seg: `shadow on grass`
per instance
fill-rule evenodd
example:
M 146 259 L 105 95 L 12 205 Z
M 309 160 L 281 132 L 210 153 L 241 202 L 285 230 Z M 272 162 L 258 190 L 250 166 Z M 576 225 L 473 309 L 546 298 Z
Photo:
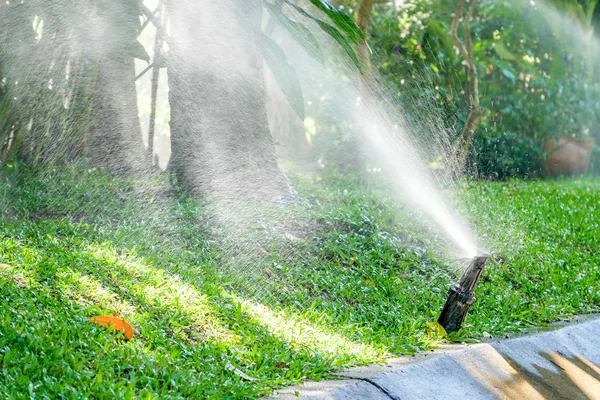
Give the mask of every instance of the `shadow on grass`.
M 256 397 L 274 388 L 299 382 L 306 378 L 319 380 L 337 368 L 378 361 L 390 354 L 408 353 L 437 343 L 423 332 L 425 321 L 442 305 L 443 297 L 435 288 L 448 286 L 448 270 L 432 263 L 429 257 L 398 253 L 396 246 L 376 236 L 378 222 L 373 217 L 364 219 L 362 209 L 347 210 L 356 221 L 344 232 L 324 232 L 320 239 L 284 249 L 283 256 L 276 249 L 268 254 L 253 254 L 243 262 L 246 267 L 256 259 L 260 268 L 250 274 L 240 267 L 242 284 L 217 262 L 231 256 L 236 243 L 224 250 L 202 205 L 186 197 L 171 198 L 172 192 L 155 201 L 156 188 L 164 188 L 160 181 L 137 190 L 135 184 L 79 168 L 33 177 L 15 172 L 4 187 L 10 208 L 0 227 L 0 261 L 10 265 L 1 279 L 20 296 L 32 300 L 1 325 L 11 330 L 19 314 L 20 326 L 45 324 L 30 336 L 42 342 L 31 361 L 39 363 L 35 383 L 19 362 L 13 362 L 10 371 L 18 376 L 5 387 L 27 391 L 30 384 L 55 395 L 69 385 L 83 393 L 132 393 L 145 397 L 146 391 L 166 396 L 226 397 Z M 86 319 L 98 314 L 117 314 L 129 319 L 142 334 L 131 342 L 118 342 L 102 328 L 93 326 Z M 52 374 L 40 372 L 65 358 L 69 366 Z M 258 380 L 246 379 L 228 369 L 228 362 Z M 83 345 L 74 347 L 67 334 L 72 331 Z M 270 295 L 264 298 L 250 294 L 257 288 Z M 14 280 L 18 274 L 25 274 L 21 283 Z M 45 348 L 63 348 L 63 354 Z M 335 219 L 346 219 L 343 212 Z M 247 255 L 250 246 L 240 252 Z
M 50 341 L 68 353 L 78 354 L 79 362 L 73 362 L 61 372 L 55 371 L 52 377 L 61 382 L 68 382 L 68 372 L 80 368 L 88 370 L 88 381 L 71 382 L 76 389 L 79 384 L 86 390 L 96 390 L 102 381 L 95 378 L 102 376 L 115 387 L 140 393 L 146 390 L 156 393 L 175 393 L 206 396 L 213 389 L 218 396 L 244 397 L 267 393 L 273 388 L 300 382 L 304 378 L 321 379 L 336 367 L 349 362 L 366 362 L 376 355 L 376 351 L 333 332 L 328 332 L 299 318 L 295 319 L 264 306 L 228 293 L 213 281 L 189 282 L 187 278 L 144 263 L 143 257 L 120 256 L 108 243 L 92 243 L 72 237 L 61 238 L 50 235 L 40 236 L 36 228 L 21 234 L 18 241 L 5 236 L 1 243 L 9 257 L 2 278 L 15 287 L 20 296 L 30 298 L 29 308 L 48 313 L 43 332 L 31 335 L 44 342 Z M 105 343 L 103 329 L 92 327 L 86 318 L 100 314 L 118 314 L 128 319 L 142 333 L 130 343 Z M 65 329 L 83 330 L 91 335 L 80 339 L 92 346 L 99 340 L 103 351 L 112 354 L 101 367 L 89 354 L 83 354 L 59 333 Z M 33 374 L 31 383 L 39 386 L 40 393 L 61 393 L 55 385 L 47 388 L 41 377 L 36 382 Z M 228 370 L 228 361 L 258 380 L 246 380 Z M 43 369 L 50 360 L 33 358 Z M 187 273 L 205 274 L 206 270 L 190 268 Z M 34 317 L 23 322 L 35 326 L 40 321 Z M 180 384 L 171 381 L 172 376 L 179 377 Z M 45 295 L 40 308 L 38 296 Z M 56 327 L 51 326 L 52 321 L 60 321 Z M 27 380 L 22 379 L 22 385 L 28 385 Z

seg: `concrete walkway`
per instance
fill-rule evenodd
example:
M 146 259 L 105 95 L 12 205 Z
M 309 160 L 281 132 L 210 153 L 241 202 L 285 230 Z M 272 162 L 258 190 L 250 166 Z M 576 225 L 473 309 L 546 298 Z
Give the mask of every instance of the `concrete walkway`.
M 278 392 L 274 399 L 369 399 L 378 400 L 401 399 L 543 399 L 600 399 L 600 319 L 574 321 L 568 326 L 552 331 L 506 340 L 466 346 L 448 346 L 431 353 L 422 353 L 412 357 L 404 357 L 390 361 L 388 365 L 355 368 L 339 373 L 340 380 L 307 383 L 301 386 L 288 388 Z

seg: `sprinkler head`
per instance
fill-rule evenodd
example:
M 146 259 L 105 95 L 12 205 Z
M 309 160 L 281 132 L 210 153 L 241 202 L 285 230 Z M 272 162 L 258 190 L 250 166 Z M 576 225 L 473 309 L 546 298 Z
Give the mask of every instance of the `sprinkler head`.
M 447 333 L 455 332 L 459 330 L 466 317 L 468 311 L 470 307 L 475 301 L 474 289 L 478 282 L 480 276 L 491 254 L 485 252 L 482 252 L 473 258 L 464 273 L 459 283 L 449 290 L 449 295 L 438 321 L 439 324 L 444 327 Z

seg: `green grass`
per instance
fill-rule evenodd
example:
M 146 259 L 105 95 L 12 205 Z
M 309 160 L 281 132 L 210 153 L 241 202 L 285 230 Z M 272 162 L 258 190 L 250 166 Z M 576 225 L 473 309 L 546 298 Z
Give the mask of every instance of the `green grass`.
M 19 165 L 0 168 L 0 396 L 4 398 L 186 398 L 251 398 L 271 393 L 274 388 L 327 377 L 338 368 L 381 361 L 387 357 L 435 347 L 442 339 L 427 331 L 427 322 L 435 321 L 444 301 L 445 292 L 458 273 L 432 251 L 443 239 L 418 230 L 416 216 L 374 188 L 369 189 L 349 181 L 297 179 L 296 186 L 305 201 L 294 210 L 309 229 L 302 241 L 266 249 L 249 281 L 263 286 L 264 296 L 249 295 L 241 283 L 223 273 L 227 239 L 215 234 L 206 206 L 172 192 L 159 177 L 142 183 L 112 177 L 76 164 L 36 174 Z M 555 181 L 464 184 L 464 213 L 471 216 L 479 234 L 495 253 L 476 292 L 478 299 L 460 335 L 452 340 L 479 340 L 486 334 L 507 335 L 575 314 L 597 312 L 600 308 L 600 180 L 588 178 Z M 94 315 L 120 315 L 128 320 L 140 333 L 130 341 L 120 340 L 120 335 L 87 321 Z M 228 368 L 230 364 L 257 380 L 248 380 Z

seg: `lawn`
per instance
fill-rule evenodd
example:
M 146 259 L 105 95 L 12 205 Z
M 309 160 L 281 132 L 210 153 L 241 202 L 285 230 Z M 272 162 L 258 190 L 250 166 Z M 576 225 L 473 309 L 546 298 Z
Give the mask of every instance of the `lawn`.
M 294 225 L 303 229 L 249 246 L 237 242 L 244 234 L 217 225 L 207 205 L 175 192 L 161 176 L 138 181 L 112 177 L 76 164 L 36 173 L 16 164 L 0 168 L 0 396 L 4 398 L 254 398 L 306 379 L 321 380 L 342 367 L 378 362 L 388 357 L 433 348 L 443 340 L 479 340 L 489 335 L 507 336 L 569 316 L 600 311 L 600 180 L 595 177 L 546 181 L 466 182 L 460 188 L 463 198 L 461 213 L 468 215 L 483 241 L 494 254 L 476 292 L 478 299 L 460 334 L 447 339 L 427 329 L 442 308 L 446 291 L 459 273 L 438 250 L 443 239 L 418 228 L 419 217 L 389 198 L 379 184 L 369 186 L 348 180 L 295 177 L 295 184 L 303 201 L 294 208 Z M 121 315 L 138 330 L 132 341 L 124 340 L 121 334 L 89 322 L 90 316 Z

